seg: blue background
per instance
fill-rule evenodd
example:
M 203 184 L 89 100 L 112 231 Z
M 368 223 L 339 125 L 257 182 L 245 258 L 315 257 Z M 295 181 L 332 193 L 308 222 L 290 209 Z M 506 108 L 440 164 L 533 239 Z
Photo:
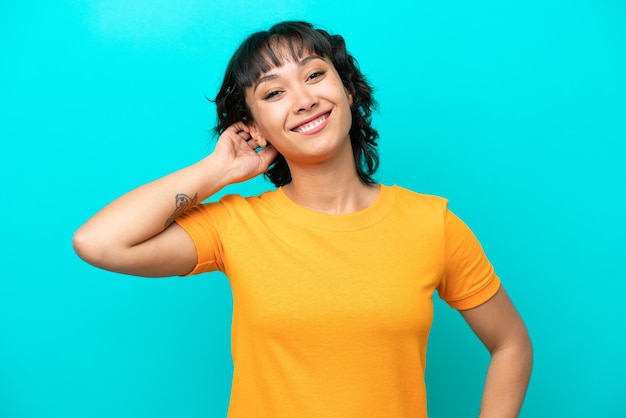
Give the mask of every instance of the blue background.
M 306 19 L 343 36 L 376 90 L 381 109 L 376 115 L 382 161 L 378 181 L 450 198 L 450 207 L 473 228 L 527 323 L 534 342 L 537 360 L 522 417 L 626 417 L 624 279 L 624 144 L 626 136 L 626 4 L 618 0 L 437 1 L 399 2 L 283 0 L 195 1 L 168 0 L 12 1 L 0 5 L 0 153 L 2 236 L 0 284 L 0 417 L 23 418 L 62 417 L 218 417 L 226 414 L 232 366 L 229 349 L 231 296 L 226 278 L 217 273 L 186 279 L 147 280 L 100 271 L 81 262 L 71 250 L 71 233 L 103 205 L 129 189 L 199 160 L 211 150 L 214 107 L 204 97 L 215 95 L 228 58 L 246 35 L 283 19 Z M 431 417 L 476 417 L 488 354 L 457 313 L 438 301 L 426 368 Z M 224 191 L 254 195 L 270 186 L 260 178 Z

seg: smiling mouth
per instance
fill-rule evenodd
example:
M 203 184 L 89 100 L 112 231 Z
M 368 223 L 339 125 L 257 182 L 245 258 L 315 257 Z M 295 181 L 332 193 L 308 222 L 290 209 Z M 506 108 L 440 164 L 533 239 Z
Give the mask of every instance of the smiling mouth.
M 320 130 L 324 127 L 327 120 L 331 112 L 328 112 L 315 119 L 311 121 L 301 125 L 291 130 L 301 134 L 307 134 L 314 133 Z

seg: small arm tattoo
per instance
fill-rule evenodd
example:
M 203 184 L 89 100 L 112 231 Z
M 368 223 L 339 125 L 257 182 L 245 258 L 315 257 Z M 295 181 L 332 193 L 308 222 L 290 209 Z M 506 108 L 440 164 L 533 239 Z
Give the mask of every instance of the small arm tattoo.
M 175 198 L 176 207 L 173 213 L 166 222 L 165 227 L 167 228 L 170 224 L 174 222 L 175 219 L 183 213 L 189 208 L 196 204 L 197 198 L 198 196 L 196 192 L 195 197 L 191 198 L 185 194 L 177 194 Z

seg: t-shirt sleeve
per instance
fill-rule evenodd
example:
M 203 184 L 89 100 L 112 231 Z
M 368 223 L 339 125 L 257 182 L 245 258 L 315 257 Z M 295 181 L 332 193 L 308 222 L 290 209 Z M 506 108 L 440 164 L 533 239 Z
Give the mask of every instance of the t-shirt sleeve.
M 185 276 L 193 275 L 205 272 L 219 270 L 224 271 L 223 258 L 223 253 L 218 226 L 224 224 L 219 220 L 224 214 L 224 208 L 220 202 L 203 204 L 192 208 L 174 221 L 185 230 L 194 243 L 197 253 L 197 263 L 193 270 Z
M 445 261 L 443 277 L 437 289 L 440 296 L 445 301 L 453 308 L 460 310 L 470 309 L 478 306 L 490 299 L 500 287 L 500 281 L 492 265 L 487 258 L 478 240 L 465 223 L 450 211 L 446 210 L 446 216 L 444 225 L 445 231 L 444 253 Z

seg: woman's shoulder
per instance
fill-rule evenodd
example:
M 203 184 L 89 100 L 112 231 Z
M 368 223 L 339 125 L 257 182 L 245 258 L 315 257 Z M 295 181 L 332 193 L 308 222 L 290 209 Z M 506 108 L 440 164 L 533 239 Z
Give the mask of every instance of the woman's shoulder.
M 392 193 L 399 202 L 403 202 L 407 204 L 437 208 L 447 208 L 448 200 L 444 197 L 432 194 L 415 191 L 400 185 L 395 184 L 393 185 L 383 185 L 383 187 L 388 189 Z
M 267 190 L 255 195 L 246 195 L 238 193 L 226 193 L 218 196 L 214 196 L 209 200 L 203 202 L 200 206 L 209 209 L 214 206 L 236 207 L 249 206 L 253 206 L 273 201 L 277 196 L 277 190 Z

